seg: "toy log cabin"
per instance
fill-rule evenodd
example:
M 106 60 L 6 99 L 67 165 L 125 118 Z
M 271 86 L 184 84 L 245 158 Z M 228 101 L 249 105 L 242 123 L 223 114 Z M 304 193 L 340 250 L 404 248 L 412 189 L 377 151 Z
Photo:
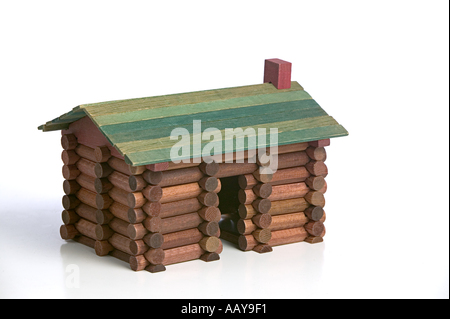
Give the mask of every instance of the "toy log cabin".
M 63 187 L 61 237 L 66 240 L 73 240 L 93 248 L 98 256 L 111 255 L 129 263 L 132 270 L 163 271 L 167 265 L 198 259 L 206 261 L 218 260 L 222 249 L 221 239 L 230 241 L 243 251 L 270 252 L 274 246 L 298 242 L 319 243 L 325 234 L 324 194 L 328 188 L 324 178 L 328 175 L 325 147 L 330 144 L 330 138 L 348 135 L 347 131 L 325 112 L 297 82 L 291 81 L 291 63 L 277 59 L 265 60 L 264 83 L 248 86 L 81 105 L 38 128 L 43 131 L 61 130 Z M 222 137 L 231 131 L 234 135 Z

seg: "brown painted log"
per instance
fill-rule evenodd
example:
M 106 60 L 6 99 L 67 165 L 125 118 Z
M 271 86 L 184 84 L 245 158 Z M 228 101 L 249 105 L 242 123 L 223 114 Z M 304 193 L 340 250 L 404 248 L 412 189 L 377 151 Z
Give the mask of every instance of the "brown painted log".
M 128 237 L 134 240 L 137 240 L 145 238 L 144 237 L 148 232 L 148 231 L 141 222 L 136 224 L 128 224 L 127 231 Z
M 80 218 L 80 216 L 73 210 L 63 210 L 61 217 L 64 224 L 67 225 L 73 224 L 79 220 Z
M 165 240 L 164 236 L 160 233 L 147 233 L 143 238 L 143 240 L 146 244 L 147 245 L 152 248 L 158 248 L 162 247 L 162 246 L 165 241 Z
M 203 191 L 201 187 L 199 186 L 197 182 L 193 182 L 195 183 L 191 183 L 173 186 L 165 187 L 161 189 L 163 194 L 160 200 L 162 204 L 170 202 L 179 201 L 199 196 Z
M 207 262 L 215 261 L 216 260 L 220 260 L 220 258 L 219 253 L 213 252 L 208 252 L 201 255 L 200 260 Z
M 128 233 L 128 226 L 131 225 L 127 222 L 118 218 L 113 218 L 108 225 L 113 231 L 129 238 Z
M 313 147 L 325 147 L 330 145 L 330 139 L 325 139 L 321 140 L 318 140 L 309 142 L 309 145 Z
M 262 168 L 262 171 L 259 166 L 257 170 L 256 170 L 252 173 L 255 179 L 262 183 L 269 183 L 273 178 L 273 174 L 271 169 L 267 167 Z
M 238 245 L 239 236 L 241 235 L 235 233 L 226 231 L 221 229 L 221 231 L 220 238 L 227 241 L 232 243 L 236 245 Z
M 101 240 L 103 241 L 97 240 L 96 241 L 94 247 L 94 248 L 96 255 L 101 256 L 105 256 L 109 254 L 110 252 L 114 250 L 114 247 L 106 240 Z
M 254 209 L 261 213 L 266 213 L 270 211 L 272 205 L 270 199 L 261 199 L 259 198 L 254 201 L 253 201 L 251 205 L 252 205 Z
M 143 192 L 131 192 L 133 193 L 128 193 L 127 198 L 127 202 L 129 207 L 134 208 L 139 208 L 143 206 L 147 201 L 147 200 L 144 195 Z M 154 192 L 151 193 L 153 194 L 149 196 L 154 199 L 158 197 L 154 195 Z
M 142 223 L 145 219 L 147 216 L 147 215 L 142 208 L 129 208 L 127 213 L 128 221 L 133 224 L 138 223 Z
M 239 234 L 246 235 L 250 234 L 258 228 L 253 222 L 251 219 L 245 219 L 247 220 L 241 219 L 237 221 L 236 226 L 239 233 Z
M 108 179 L 111 183 L 112 185 L 128 192 L 132 192 L 134 191 L 130 188 L 129 181 L 129 175 L 124 174 L 117 171 L 113 171 L 108 177 Z
M 83 235 L 79 235 L 72 239 L 75 241 L 86 246 L 94 249 L 96 240 Z
M 219 249 L 221 243 L 219 238 L 215 237 L 211 237 L 205 236 L 198 243 L 203 250 L 207 252 L 214 252 Z
M 68 195 L 72 195 L 76 193 L 81 187 L 76 180 L 64 180 L 63 185 L 63 189 L 65 194 Z
M 202 205 L 207 206 L 215 206 L 219 199 L 217 194 L 214 192 L 209 192 L 203 191 L 197 198 Z
M 144 254 L 145 258 L 152 264 L 162 264 L 165 258 L 165 253 L 163 249 L 159 248 L 149 248 Z
M 277 169 L 282 169 L 294 167 L 303 166 L 311 160 L 305 151 L 300 151 L 302 152 L 295 152 L 282 154 L 278 155 L 278 165 Z
M 326 177 L 328 174 L 328 169 L 326 165 L 323 161 L 316 161 L 312 160 L 307 164 L 305 166 L 310 173 L 312 175 L 317 176 L 321 176 Z
M 146 170 L 142 175 L 142 176 L 146 182 L 152 185 L 158 185 L 162 180 L 163 176 L 163 172 L 159 171 L 155 172 L 150 170 Z
M 291 199 L 276 201 L 271 202 L 271 208 L 269 212 L 272 216 L 277 215 L 291 213 L 296 212 L 300 212 L 305 211 L 305 209 L 309 207 L 309 203 L 303 198 L 293 198 L 295 199 Z
M 158 184 L 160 187 L 164 187 L 191 183 L 198 182 L 204 175 L 197 165 L 196 167 L 191 167 L 173 170 L 168 170 L 163 173 L 161 182 Z
M 219 222 L 221 218 L 221 213 L 218 207 L 212 206 L 204 206 L 206 207 L 202 207 L 198 212 L 199 215 L 203 220 L 208 221 L 212 221 Z
M 83 218 L 94 223 L 97 223 L 96 215 L 97 209 L 88 205 L 84 204 L 85 203 L 80 203 L 74 210 L 78 216 L 82 217 Z
M 80 158 L 80 156 L 73 150 L 63 150 L 61 154 L 61 158 L 65 166 L 66 165 L 74 165 Z
M 155 217 L 160 215 L 161 210 L 162 206 L 160 202 L 155 202 L 147 201 L 142 207 L 142 209 L 148 216 Z M 141 215 L 139 215 L 140 217 L 138 218 L 144 217 L 145 220 L 145 216 Z
M 128 213 L 129 207 L 120 203 L 116 201 L 114 201 L 109 208 L 110 213 L 114 216 L 122 220 L 129 222 L 128 215 Z
M 323 176 L 309 176 L 311 177 L 307 178 L 305 182 L 311 190 L 318 190 L 322 189 L 325 185 L 325 180 Z
M 266 213 L 264 214 L 258 214 L 252 217 L 252 221 L 257 227 L 262 228 L 267 228 L 271 225 L 272 221 L 272 217 L 270 214 Z
M 271 238 L 271 230 L 266 228 L 264 229 L 259 229 L 259 228 L 252 232 L 253 237 L 260 243 L 264 243 L 265 244 L 269 242 Z
M 62 206 L 67 210 L 71 210 L 78 206 L 80 204 L 80 200 L 74 195 L 64 195 L 62 199 Z
M 307 223 L 305 227 L 305 230 L 310 234 L 313 236 L 320 236 L 324 230 L 324 226 L 322 222 L 318 221 L 312 221 L 308 223 Z
M 95 166 L 95 174 L 97 178 L 104 178 L 109 176 L 114 170 L 112 167 L 110 167 L 108 163 L 96 163 Z
M 139 255 L 135 256 L 131 256 L 129 260 L 130 266 L 130 268 L 134 271 L 141 271 L 146 269 L 150 264 L 143 255 Z
M 63 134 L 61 138 L 61 145 L 64 150 L 73 150 L 77 147 L 78 143 L 76 136 L 73 134 Z
M 296 228 L 292 228 L 281 230 L 273 231 L 271 240 L 269 241 L 269 245 L 274 246 L 272 247 L 277 246 L 285 244 L 289 244 L 303 241 L 308 237 L 308 233 L 306 231 L 304 227 L 300 227 Z
M 268 228 L 273 231 L 284 229 L 301 227 L 305 225 L 309 220 L 307 216 L 302 212 L 298 212 L 300 213 L 295 213 L 285 214 L 273 216 L 272 220 L 272 224 Z
M 107 178 L 96 178 L 94 181 L 94 187 L 96 192 L 101 194 L 109 192 L 114 186 Z
M 200 258 L 205 251 L 202 249 L 198 243 L 193 244 L 172 248 L 165 250 L 165 258 L 162 264 L 164 265 L 168 265 L 183 262 Z
M 309 145 L 307 142 L 302 142 L 304 143 L 297 143 L 279 146 L 277 148 L 275 152 L 272 153 L 274 154 L 281 154 L 294 152 L 303 151 L 307 149 Z
M 252 188 L 253 192 L 258 196 L 262 198 L 268 198 L 272 193 L 272 186 L 273 185 L 269 184 L 260 183 L 258 184 Z
M 314 206 L 310 206 L 305 210 L 305 214 L 310 220 L 315 221 L 319 221 L 324 215 L 324 211 L 322 207 Z
M 99 209 L 108 209 L 113 202 L 113 199 L 107 194 L 96 194 L 96 200 L 95 198 L 96 203 L 96 207 Z
M 131 240 L 130 245 L 130 249 L 132 253 L 132 255 L 136 256 L 144 254 L 149 248 L 145 243 L 143 240 Z
M 320 161 L 325 161 L 327 157 L 326 151 L 324 147 L 314 147 L 310 146 L 306 151 L 307 155 L 313 160 Z
M 77 223 L 73 224 L 78 231 L 78 232 L 85 236 L 90 237 L 88 238 L 96 239 L 96 231 L 95 233 L 96 224 L 89 221 L 85 219 L 81 218 L 80 219 Z
M 179 162 L 181 163 L 175 163 L 171 161 L 168 162 L 168 168 L 165 170 L 175 170 L 192 167 L 199 166 L 200 162 L 201 161 L 194 163 L 191 158 L 190 163 Z
M 205 236 L 214 236 L 218 233 L 219 229 L 219 223 L 214 221 L 209 221 L 211 222 L 204 222 L 199 225 L 198 228 Z
M 250 189 L 252 188 L 260 182 L 252 175 L 254 174 L 244 174 L 246 175 L 241 175 L 238 177 L 238 181 L 239 185 L 242 189 Z
M 196 228 L 192 228 L 190 229 L 184 230 L 176 232 L 168 233 L 163 235 L 164 239 L 163 243 L 160 247 L 165 250 L 168 249 L 187 245 L 197 243 L 204 237 L 202 233 Z
M 201 209 L 203 206 L 196 197 L 195 198 L 191 198 L 183 200 L 176 201 L 165 203 L 161 205 L 161 210 L 159 216 L 162 218 L 166 218 L 180 215 L 195 212 Z
M 128 177 L 128 181 L 129 187 L 132 192 L 141 191 L 147 186 L 147 182 L 145 180 L 142 175 L 132 175 Z
M 161 200 L 163 196 L 163 189 L 159 186 L 152 185 L 148 185 L 142 192 L 143 196 L 149 200 L 149 201 L 156 202 Z
M 128 207 L 128 192 L 116 187 L 113 187 L 108 193 L 108 194 L 114 201 L 119 202 L 119 203 Z
M 108 240 L 115 232 L 107 225 L 101 225 L 97 224 L 95 228 L 96 239 L 99 240 Z
M 81 173 L 78 169 L 76 165 L 64 165 L 62 168 L 62 174 L 65 180 L 75 180 L 80 173 Z
M 75 152 L 81 157 L 85 159 L 87 159 L 93 162 L 96 162 L 96 159 L 94 149 L 88 146 L 82 144 L 78 144 L 75 149 Z
M 96 222 L 101 225 L 109 224 L 110 221 L 116 217 L 111 213 L 109 209 L 105 209 L 103 210 L 97 210 L 95 215 L 96 217 Z M 112 206 L 108 207 L 111 208 L 111 207 Z
M 199 166 L 199 168 L 205 175 L 210 176 L 215 176 L 219 171 L 219 164 L 215 162 L 208 163 L 204 162 L 202 162 Z
M 159 172 L 167 170 L 169 167 L 169 162 L 163 162 L 159 163 L 151 164 L 145 166 L 147 170 L 153 171 L 155 172 Z
M 238 213 L 241 219 L 248 219 L 253 217 L 254 216 L 259 213 L 252 205 L 248 205 L 240 204 L 238 209 Z
M 252 250 L 259 253 L 264 253 L 271 252 L 273 251 L 272 247 L 268 244 L 257 244 Z
M 198 181 L 199 186 L 204 190 L 208 192 L 214 192 L 217 188 L 219 186 L 220 180 L 219 181 L 216 177 L 206 176 L 205 176 Z
M 323 237 L 317 236 L 308 236 L 305 240 L 305 242 L 312 244 L 314 244 L 318 243 L 323 242 Z
M 310 191 L 307 185 L 303 182 L 298 182 L 300 183 L 296 183 L 281 185 L 273 186 L 271 195 L 267 198 L 272 201 L 277 201 L 295 198 L 298 198 L 303 197 Z
M 87 159 L 83 158 L 82 158 L 78 161 L 77 161 L 76 165 L 79 171 L 84 174 L 90 176 L 95 179 L 96 178 L 95 169 L 95 165 L 96 163 Z
M 197 212 L 192 212 L 194 213 L 190 213 L 182 215 L 166 218 L 161 219 L 161 225 L 159 231 L 164 234 L 179 231 L 198 227 L 204 220 L 199 216 Z M 151 230 L 146 226 L 147 229 Z
M 131 249 L 132 244 L 132 240 L 124 236 L 117 233 L 114 233 L 108 240 L 109 243 L 115 248 L 129 255 L 134 255 Z
M 161 231 L 162 221 L 160 217 L 148 217 L 144 220 L 143 224 L 147 230 L 148 229 L 151 232 L 155 233 Z
M 69 224 L 71 225 L 61 225 L 60 230 L 60 235 L 62 239 L 66 240 L 73 239 L 80 234 L 79 232 L 73 224 Z
M 318 191 L 323 194 L 325 194 L 327 190 L 327 183 L 325 180 L 324 185 L 321 189 L 318 190 Z
M 100 163 L 107 162 L 110 157 L 111 157 L 111 153 L 108 147 L 109 146 L 98 146 L 94 148 L 94 153 L 95 161 Z
M 305 181 L 310 175 L 310 174 L 304 166 L 298 166 L 300 167 L 295 167 L 283 169 L 278 169 L 273 175 L 273 177 L 270 183 L 273 186 L 285 184 L 296 183 Z
M 113 249 L 115 250 L 111 251 L 109 255 L 120 260 L 125 262 L 129 264 L 130 260 L 132 256 L 131 255 L 124 252 L 118 249 Z
M 96 178 L 83 173 L 76 178 L 77 183 L 83 188 L 95 193 L 97 193 L 95 186 L 95 182 Z
M 243 175 L 252 173 L 257 170 L 259 166 L 255 163 L 222 163 L 220 164 L 219 165 L 219 170 L 215 176 L 214 174 L 215 177 L 220 178 L 232 176 Z
M 135 167 L 128 164 L 122 159 L 112 156 L 107 162 L 110 167 L 115 170 L 127 175 L 141 175 L 146 170 L 146 166 L 139 166 Z
M 306 201 L 312 205 L 322 207 L 326 206 L 325 205 L 325 200 L 324 196 L 321 192 L 317 191 L 311 191 L 305 195 L 305 197 Z

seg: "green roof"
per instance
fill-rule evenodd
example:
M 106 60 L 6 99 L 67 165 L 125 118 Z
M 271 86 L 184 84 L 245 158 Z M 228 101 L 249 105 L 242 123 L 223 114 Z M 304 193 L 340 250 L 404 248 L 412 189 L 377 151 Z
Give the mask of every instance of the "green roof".
M 291 88 L 278 90 L 270 83 L 239 87 L 134 99 L 112 101 L 81 105 L 53 120 L 39 126 L 39 130 L 48 131 L 66 129 L 71 123 L 80 119 L 87 115 L 111 143 L 125 158 L 127 162 L 135 166 L 170 161 L 170 148 L 179 141 L 170 139 L 171 131 L 176 128 L 185 128 L 192 134 L 194 120 L 201 120 L 202 131 L 207 128 L 216 128 L 223 133 L 226 128 L 254 128 L 257 133 L 257 128 L 266 128 L 269 135 L 269 128 L 278 128 L 278 145 L 284 145 L 349 135 L 347 131 L 321 108 L 297 82 L 292 82 Z M 193 154 L 191 149 L 190 157 L 197 157 L 202 154 Z M 210 141 L 202 141 L 202 147 Z M 248 145 L 244 144 L 244 149 L 248 149 Z M 235 146 L 233 150 L 238 151 Z

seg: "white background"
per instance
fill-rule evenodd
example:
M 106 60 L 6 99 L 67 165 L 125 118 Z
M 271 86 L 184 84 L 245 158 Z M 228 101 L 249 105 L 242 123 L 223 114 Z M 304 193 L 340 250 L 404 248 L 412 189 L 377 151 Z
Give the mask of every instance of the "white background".
M 448 2 L 441 0 L 417 1 L 227 1 L 0 1 L 0 93 L 2 114 L 0 156 L 0 297 L 5 298 L 312 298 L 449 298 L 449 121 Z M 196 261 L 169 266 L 164 273 L 133 272 L 122 262 L 111 257 L 97 257 L 91 248 L 60 239 L 62 185 L 60 132 L 42 133 L 36 127 L 66 112 L 78 104 L 262 83 L 264 60 L 268 58 L 279 58 L 293 62 L 292 79 L 298 81 L 322 107 L 350 132 L 350 136 L 333 140 L 328 150 L 327 234 L 324 243 L 315 245 L 303 243 L 277 247 L 270 254 L 244 253 L 226 243 L 220 261 L 209 263 Z M 69 286 L 72 264 L 79 268 L 79 288 Z

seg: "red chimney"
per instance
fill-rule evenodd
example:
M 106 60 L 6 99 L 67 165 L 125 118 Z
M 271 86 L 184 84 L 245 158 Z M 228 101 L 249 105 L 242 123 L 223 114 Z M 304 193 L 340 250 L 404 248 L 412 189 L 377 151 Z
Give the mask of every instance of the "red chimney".
M 278 59 L 265 59 L 264 79 L 264 83 L 270 82 L 278 89 L 287 89 L 291 87 L 291 68 L 292 64 L 286 61 Z

